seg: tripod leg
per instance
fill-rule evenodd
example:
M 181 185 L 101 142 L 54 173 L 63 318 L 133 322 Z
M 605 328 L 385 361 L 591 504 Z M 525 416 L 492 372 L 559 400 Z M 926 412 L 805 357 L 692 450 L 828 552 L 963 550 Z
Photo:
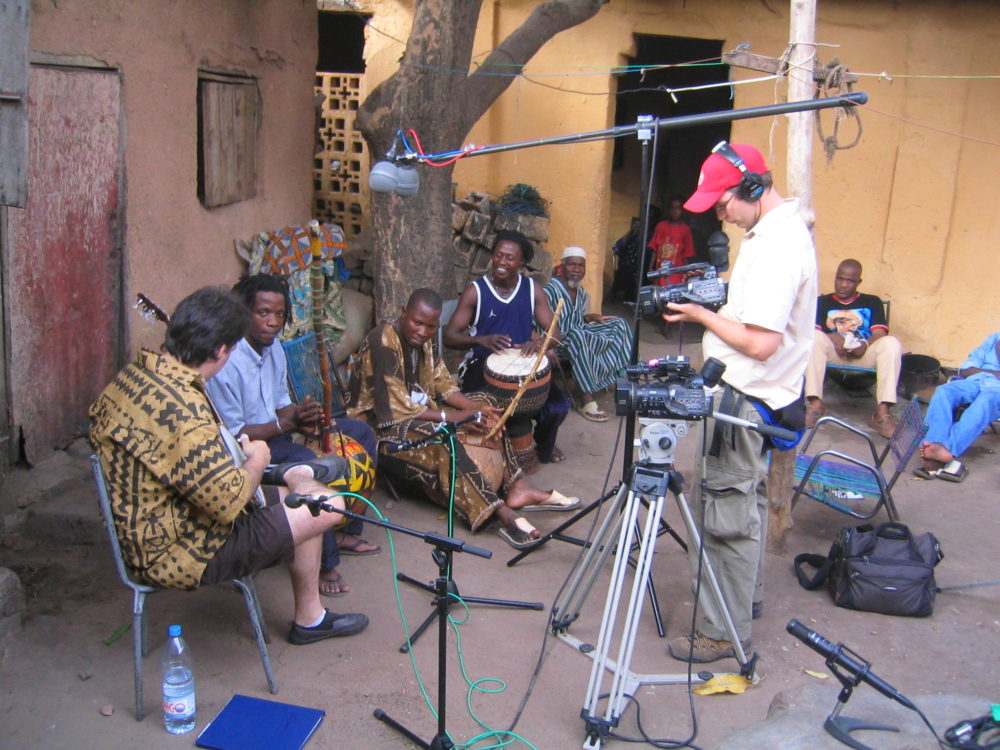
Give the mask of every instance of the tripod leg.
M 648 508 L 645 523 L 639 545 L 639 557 L 623 627 L 615 671 L 608 700 L 606 717 L 608 721 L 616 724 L 625 709 L 624 694 L 630 691 L 629 679 L 631 661 L 634 649 L 643 603 L 643 588 L 649 583 L 658 528 L 658 522 L 661 517 L 664 499 L 660 495 Z
M 629 551 L 631 549 L 635 532 L 635 522 L 639 505 L 634 492 L 629 491 L 625 508 L 622 517 L 615 560 L 612 570 L 611 581 L 605 603 L 600 630 L 584 704 L 586 716 L 597 717 L 600 689 L 611 643 L 611 634 L 614 628 L 628 567 Z
M 400 653 L 406 653 L 410 650 L 410 646 L 415 643 L 420 636 L 424 633 L 434 620 L 437 615 L 437 601 L 433 602 L 435 608 L 410 635 L 408 641 L 404 642 L 398 649 Z
M 747 656 L 743 649 L 729 610 L 709 559 L 706 555 L 702 564 L 711 596 L 712 596 L 722 617 L 724 626 L 735 651 L 736 657 L 741 665 L 746 664 Z M 690 511 L 683 493 L 678 491 L 675 495 L 678 507 L 688 531 L 690 543 L 696 550 L 701 544 L 701 537 Z
M 561 596 L 553 605 L 553 622 L 559 629 L 563 629 L 578 618 L 584 602 L 594 581 L 602 568 L 612 548 L 611 542 L 619 530 L 622 519 L 621 509 L 628 492 L 628 487 L 623 483 L 594 535 L 592 542 L 575 567 L 569 582 Z

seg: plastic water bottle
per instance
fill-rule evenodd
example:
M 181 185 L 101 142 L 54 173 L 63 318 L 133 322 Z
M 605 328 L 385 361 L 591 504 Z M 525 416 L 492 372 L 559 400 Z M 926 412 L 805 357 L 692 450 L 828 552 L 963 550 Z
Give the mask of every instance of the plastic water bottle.
M 164 724 L 167 731 L 173 734 L 184 734 L 194 729 L 196 722 L 195 678 L 191 653 L 182 637 L 182 630 L 180 625 L 171 625 L 168 629 L 168 638 L 162 658 L 162 684 Z

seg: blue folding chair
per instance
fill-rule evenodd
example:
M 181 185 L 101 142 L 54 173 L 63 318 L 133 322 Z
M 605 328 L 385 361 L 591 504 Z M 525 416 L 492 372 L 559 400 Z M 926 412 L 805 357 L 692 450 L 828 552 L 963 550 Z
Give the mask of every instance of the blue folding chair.
M 891 521 L 899 521 L 899 516 L 890 491 L 906 467 L 927 432 L 922 416 L 918 399 L 913 398 L 902 412 L 895 431 L 881 453 L 877 452 L 871 437 L 868 433 L 832 416 L 826 416 L 819 419 L 808 435 L 795 459 L 795 477 L 798 482 L 792 500 L 793 510 L 799 498 L 804 495 L 857 519 L 867 520 L 875 516 L 884 505 Z M 834 449 L 821 450 L 815 455 L 808 455 L 809 445 L 823 425 L 838 426 L 862 438 L 869 448 L 871 460 L 859 458 Z M 866 499 L 875 500 L 874 505 L 865 511 L 861 505 Z M 892 472 L 887 480 L 886 469 L 891 466 Z

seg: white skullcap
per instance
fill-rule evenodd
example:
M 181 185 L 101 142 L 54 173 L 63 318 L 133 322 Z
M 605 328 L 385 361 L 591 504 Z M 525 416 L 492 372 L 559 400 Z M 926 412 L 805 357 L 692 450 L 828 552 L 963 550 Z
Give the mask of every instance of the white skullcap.
M 587 258 L 586 252 L 582 247 L 576 246 L 571 246 L 564 249 L 561 256 L 561 260 L 565 260 L 568 258 L 577 257 L 585 259 Z

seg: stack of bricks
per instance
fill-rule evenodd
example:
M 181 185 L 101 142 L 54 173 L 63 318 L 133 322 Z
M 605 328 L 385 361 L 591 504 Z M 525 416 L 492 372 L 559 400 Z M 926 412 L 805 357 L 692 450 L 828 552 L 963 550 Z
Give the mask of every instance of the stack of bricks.
M 522 233 L 533 243 L 534 257 L 525 272 L 543 285 L 551 278 L 554 265 L 552 255 L 541 246 L 549 238 L 549 218 L 540 216 L 503 211 L 496 206 L 492 197 L 485 193 L 473 191 L 466 197 L 452 204 L 452 222 L 454 250 L 454 264 L 456 288 L 459 293 L 474 279 L 486 273 L 490 262 L 492 246 L 497 233 L 504 230 L 513 230 Z

